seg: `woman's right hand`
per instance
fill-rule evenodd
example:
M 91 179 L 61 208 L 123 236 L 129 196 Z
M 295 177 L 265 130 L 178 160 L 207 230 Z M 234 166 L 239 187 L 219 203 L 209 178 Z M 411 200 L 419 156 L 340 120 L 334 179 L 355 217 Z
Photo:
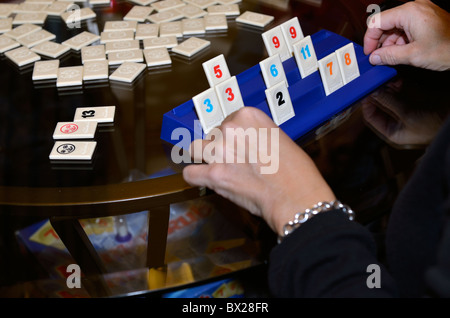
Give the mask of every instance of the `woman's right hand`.
M 378 27 L 369 27 L 365 35 L 364 42 L 364 51 L 366 55 L 371 54 L 370 61 L 373 65 L 395 65 L 399 64 L 410 65 L 431 70 L 442 71 L 450 70 L 450 14 L 446 11 L 436 5 L 429 0 L 416 0 L 386 11 L 379 13 L 371 18 L 379 22 Z

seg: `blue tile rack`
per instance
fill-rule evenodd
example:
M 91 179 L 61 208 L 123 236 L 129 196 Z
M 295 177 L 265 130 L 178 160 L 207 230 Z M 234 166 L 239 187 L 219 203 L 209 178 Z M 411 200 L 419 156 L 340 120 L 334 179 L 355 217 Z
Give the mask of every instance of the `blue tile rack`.
M 303 79 L 302 79 L 294 56 L 288 59 L 283 64 L 289 85 L 289 91 L 294 108 L 296 116 L 280 125 L 281 129 L 295 141 L 367 95 L 398 74 L 394 68 L 386 66 L 374 66 L 370 64 L 369 57 L 365 55 L 361 46 L 354 43 L 355 50 L 358 62 L 360 73 L 359 77 L 328 96 L 325 93 L 321 77 L 318 71 Z M 205 137 L 196 113 L 192 98 L 163 115 L 161 138 L 174 145 L 180 144 L 179 136 L 172 137 L 172 132 L 178 128 L 185 128 L 190 131 L 191 141 Z M 254 66 L 237 75 L 236 76 L 245 105 L 259 108 L 272 118 L 265 94 L 266 87 L 259 64 Z M 320 60 L 351 41 L 335 33 L 325 30 L 321 30 L 311 36 L 318 60 Z M 184 140 L 182 147 L 187 146 L 191 143 Z

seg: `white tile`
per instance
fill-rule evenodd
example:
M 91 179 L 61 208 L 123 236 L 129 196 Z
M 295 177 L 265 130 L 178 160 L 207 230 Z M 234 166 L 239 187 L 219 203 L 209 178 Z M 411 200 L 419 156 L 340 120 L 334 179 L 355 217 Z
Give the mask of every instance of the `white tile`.
M 280 26 L 283 34 L 290 53 L 291 55 L 295 52 L 294 51 L 293 45 L 298 42 L 304 38 L 304 35 L 297 16 L 285 22 Z
M 60 1 L 56 1 L 54 2 L 46 8 L 44 12 L 51 16 L 61 16 L 61 14 L 67 11 L 73 4 L 73 2 L 66 2 Z
M 288 89 L 284 81 L 273 86 L 265 91 L 269 107 L 274 121 L 278 126 L 282 124 L 295 116 L 294 110 Z
M 283 62 L 292 56 L 290 52 L 282 31 L 281 26 L 277 26 L 263 33 L 262 36 L 264 44 L 269 56 L 272 56 L 278 54 Z
M 126 40 L 122 41 L 115 41 L 106 43 L 105 48 L 106 55 L 112 52 L 114 52 L 127 50 L 131 50 L 140 49 L 140 45 L 139 40 Z
M 135 39 L 138 40 L 142 40 L 150 38 L 154 38 L 158 37 L 159 33 L 159 24 L 149 23 L 145 24 L 138 24 L 137 27 L 135 35 Z
M 30 48 L 41 43 L 49 41 L 55 39 L 56 37 L 55 35 L 51 33 L 46 30 L 43 29 L 38 31 L 19 38 L 17 41 L 23 45 L 28 47 L 29 48 Z
M 183 19 L 182 21 L 183 35 L 189 35 L 202 34 L 206 33 L 205 23 L 203 18 L 195 18 L 193 19 Z
M 239 5 L 235 4 L 229 4 L 225 5 L 219 4 L 217 5 L 209 6 L 207 9 L 208 14 L 212 15 L 219 14 L 223 14 L 227 16 L 236 16 L 240 14 L 240 12 Z
M 48 6 L 47 4 L 36 3 L 28 2 L 30 1 L 26 1 L 21 3 L 16 7 L 15 12 L 18 13 L 30 13 L 41 12 L 45 10 Z
M 54 42 L 50 41 L 46 41 L 44 42 L 39 44 L 32 47 L 31 50 L 41 55 L 52 58 L 57 58 L 64 54 L 70 50 L 70 47 Z
M 109 42 L 116 41 L 133 40 L 134 38 L 134 31 L 130 30 L 119 30 L 115 31 L 107 31 L 101 32 L 101 34 L 100 43 L 104 44 Z
M 179 0 L 165 0 L 161 1 L 158 1 L 151 4 L 151 7 L 155 9 L 156 11 L 161 12 L 177 8 L 182 7 L 185 5 L 183 1 Z
M 104 27 L 103 31 L 105 32 L 114 31 L 131 31 L 135 32 L 136 30 L 137 25 L 137 21 L 131 20 L 133 21 L 126 21 L 119 20 L 115 21 L 106 21 Z
M 202 17 L 206 15 L 207 13 L 206 11 L 196 6 L 191 4 L 188 4 L 184 6 L 176 9 L 183 15 L 183 16 L 189 19 L 193 19 Z
M 207 134 L 214 128 L 220 125 L 225 118 L 214 88 L 211 88 L 193 97 L 193 102 L 198 116 L 202 127 L 205 134 Z
M 228 23 L 227 18 L 224 14 L 211 15 L 207 14 L 209 15 L 204 16 L 205 27 L 206 31 L 214 31 L 227 30 L 228 28 Z
M 83 64 L 87 61 L 91 61 L 106 60 L 106 56 L 105 45 L 101 44 L 99 45 L 86 46 L 82 48 L 81 49 L 81 59 Z
M 19 4 L 11 3 L 0 3 L 0 17 L 2 18 L 6 18 L 13 14 L 18 5 Z
M 195 37 L 191 37 L 180 44 L 172 48 L 172 52 L 189 57 L 191 57 L 196 54 L 210 46 L 211 42 L 206 40 L 200 39 Z
M 147 17 L 147 21 L 148 20 L 153 23 L 159 23 L 175 21 L 184 17 L 184 15 L 175 9 L 169 9 L 169 10 L 152 14 Z
M 3 33 L 8 32 L 12 30 L 12 23 L 13 19 L 11 18 L 0 18 L 0 33 Z
M 218 0 L 217 2 L 220 4 L 237 4 L 242 2 L 242 0 Z
M 132 21 L 145 22 L 146 18 L 153 12 L 153 8 L 145 6 L 133 6 L 124 17 L 123 19 L 127 21 Z
M 168 65 L 172 63 L 171 58 L 168 52 L 167 48 L 156 48 L 152 49 L 144 49 L 143 52 L 147 66 L 150 67 L 155 66 L 159 66 Z
M 11 37 L 11 38 L 16 40 L 21 37 L 27 35 L 31 33 L 36 32 L 42 29 L 42 27 L 37 25 L 27 23 L 16 27 L 10 31 L 5 33 L 5 35 Z
M 47 13 L 43 12 L 35 12 L 31 13 L 19 13 L 15 16 L 13 21 L 13 25 L 26 24 L 40 24 L 40 25 L 44 24 L 47 17 Z
M 336 51 L 337 58 L 341 72 L 343 80 L 344 85 L 345 85 L 352 81 L 360 76 L 360 73 L 357 59 L 353 43 L 350 43 L 337 50 Z
M 80 107 L 76 108 L 74 119 L 75 122 L 82 121 L 95 121 L 99 123 L 113 123 L 114 121 L 116 106 L 95 106 L 93 107 Z
M 69 39 L 61 43 L 70 47 L 74 50 L 79 51 L 81 48 L 89 45 L 92 44 L 100 39 L 100 36 L 94 34 L 87 31 L 84 31 L 77 35 L 76 35 Z
M 85 61 L 83 65 L 83 79 L 84 81 L 95 80 L 108 79 L 109 75 L 109 64 L 107 60 L 106 59 L 104 60 L 95 60 Z
M 217 4 L 217 1 L 215 0 L 184 0 L 189 4 L 191 4 L 196 6 L 202 9 L 206 9 L 210 6 Z
M 157 0 L 128 0 L 131 2 L 138 5 L 145 6 L 149 5 L 154 2 L 159 1 Z
M 169 36 L 183 37 L 183 30 L 181 21 L 174 21 L 172 22 L 164 22 L 160 24 L 160 30 L 159 28 L 160 36 L 160 37 Z
M 41 57 L 32 51 L 28 48 L 23 46 L 20 47 L 12 50 L 7 51 L 4 55 L 8 58 L 18 66 L 20 67 L 26 65 L 33 63 L 41 59 Z
M 294 54 L 302 79 L 310 75 L 318 70 L 318 63 L 317 58 L 313 44 L 310 36 L 308 35 L 303 39 L 293 45 L 294 50 Z
M 111 3 L 111 0 L 89 0 L 89 4 L 92 5 L 106 5 Z
M 134 81 L 145 69 L 147 65 L 140 63 L 129 62 L 125 62 L 117 68 L 110 76 L 110 80 L 125 82 L 130 83 Z
M 143 54 L 141 49 L 134 49 L 132 50 L 116 51 L 108 54 L 108 59 L 109 65 L 115 65 L 122 64 L 125 62 L 134 62 L 139 63 L 144 61 Z
M 327 96 L 339 89 L 344 85 L 340 69 L 337 58 L 336 54 L 335 52 L 318 61 L 318 64 L 320 73 L 326 94 Z
M 34 63 L 33 73 L 32 76 L 32 80 L 43 80 L 56 79 L 57 77 L 60 61 L 58 60 L 47 60 L 45 61 L 38 61 Z
M 4 35 L 0 35 L 0 53 L 3 53 L 9 50 L 11 50 L 20 46 L 20 43 L 9 37 Z
M 83 66 L 71 66 L 67 67 L 60 67 L 58 71 L 57 84 L 56 82 L 57 87 L 77 86 L 81 86 L 83 81 Z
M 27 3 L 36 3 L 49 5 L 53 3 L 55 1 L 53 0 L 26 0 Z
M 160 48 L 162 47 L 170 49 L 173 48 L 178 45 L 178 41 L 176 36 L 171 36 L 167 37 L 158 37 L 154 38 L 144 39 L 143 42 L 144 49 L 156 48 Z
M 245 106 L 242 97 L 239 85 L 235 76 L 234 76 L 229 79 L 215 86 L 216 93 L 225 116 L 225 117 Z
M 55 128 L 53 135 L 53 139 L 58 140 L 67 139 L 65 140 L 74 139 L 93 139 L 95 135 L 97 127 L 97 122 L 93 121 L 87 121 L 83 122 L 58 122 Z
M 285 82 L 288 83 L 282 62 L 278 54 L 267 58 L 259 63 L 263 77 L 265 83 L 267 88 L 269 88 L 281 82 Z
M 50 160 L 92 160 L 93 155 L 97 144 L 97 142 L 93 141 L 84 142 L 78 141 L 56 141 L 49 157 Z
M 227 63 L 223 54 L 221 54 L 201 64 L 203 68 L 210 87 L 213 87 L 222 82 L 227 80 L 231 77 Z
M 245 24 L 257 27 L 263 28 L 270 24 L 274 19 L 274 16 L 267 15 L 251 11 L 246 11 L 238 17 L 236 18 L 236 22 Z

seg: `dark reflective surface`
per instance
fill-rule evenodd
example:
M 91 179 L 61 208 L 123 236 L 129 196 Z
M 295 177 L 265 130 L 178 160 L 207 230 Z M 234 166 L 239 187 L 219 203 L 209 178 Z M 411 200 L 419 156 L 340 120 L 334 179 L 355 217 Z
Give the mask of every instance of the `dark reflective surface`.
M 162 115 L 209 87 L 201 63 L 223 53 L 233 76 L 257 64 L 267 56 L 261 36 L 264 31 L 297 15 L 306 36 L 326 28 L 361 45 L 365 30 L 367 1 L 325 1 L 243 1 L 239 6 L 242 13 L 248 10 L 275 16 L 275 21 L 264 30 L 237 25 L 234 17 L 228 18 L 228 31 L 199 36 L 212 42 L 209 48 L 188 60 L 171 52 L 172 66 L 145 70 L 144 74 L 131 84 L 108 82 L 88 84 L 76 89 L 57 89 L 55 83 L 36 83 L 31 80 L 32 68 L 19 69 L 2 55 L 0 62 L 0 185 L 5 193 L 0 193 L 0 197 L 8 196 L 8 188 L 40 189 L 56 188 L 48 193 L 47 202 L 59 204 L 58 188 L 64 189 L 64 199 L 69 207 L 54 213 L 78 219 L 80 215 L 102 221 L 98 216 L 121 215 L 121 207 L 107 206 L 100 212 L 100 207 L 92 207 L 92 211 L 81 213 L 78 207 L 69 208 L 71 200 L 76 200 L 93 186 L 108 198 L 121 192 L 110 191 L 110 186 L 123 185 L 124 191 L 132 185 L 145 193 L 146 189 L 135 181 L 158 178 L 162 185 L 168 175 L 180 174 L 181 168 L 170 161 L 170 146 L 160 140 Z M 449 78 L 448 73 L 429 72 L 406 67 L 396 67 L 399 73 L 396 78 L 298 141 L 313 158 L 339 198 L 356 210 L 359 221 L 379 229 L 393 202 L 448 113 L 447 87 Z M 140 294 L 197 282 L 263 264 L 267 256 L 267 240 L 272 242 L 263 225 L 235 207 L 216 198 L 207 201 L 216 206 L 219 216 L 228 218 L 231 211 L 238 211 L 231 227 L 240 231 L 233 239 L 245 237 L 246 241 L 232 256 L 243 256 L 246 263 L 214 269 L 211 254 L 204 246 L 195 254 L 181 254 L 166 258 L 163 266 L 156 268 L 146 267 L 141 253 L 145 253 L 146 244 L 131 246 L 126 258 L 129 262 L 84 282 L 83 297 Z M 45 266 L 19 244 L 16 231 L 46 220 L 51 213 L 45 208 L 27 208 L 31 198 L 23 197 L 20 206 L 1 205 L 1 239 L 0 282 L 2 296 L 61 296 L 52 293 L 56 285 L 65 286 L 65 280 L 50 275 L 51 265 Z M 48 157 L 53 146 L 52 133 L 58 121 L 72 121 L 77 106 L 117 106 L 114 125 L 99 127 L 95 138 L 98 147 L 91 163 L 75 164 L 51 163 Z M 121 20 L 134 4 L 126 1 L 112 1 L 109 7 L 93 7 L 98 17 L 82 24 L 82 29 L 70 30 L 59 18 L 48 19 L 44 28 L 57 35 L 56 41 L 60 42 L 84 30 L 99 34 L 107 20 Z M 177 269 L 184 261 L 195 271 L 193 281 L 169 281 L 166 274 L 169 269 Z M 220 239 L 195 230 L 186 235 L 190 243 L 208 242 Z M 152 270 L 165 273 L 166 284 L 155 286 L 144 280 Z M 122 213 L 141 212 L 143 206 L 131 204 L 142 192 L 132 190 L 127 200 L 130 204 Z M 61 58 L 61 66 L 81 65 L 80 55 L 73 52 Z M 229 230 L 210 222 L 204 231 L 216 231 L 224 236 Z M 174 252 L 179 242 L 168 234 L 167 253 Z M 129 284 L 113 284 L 114 277 L 119 280 L 129 276 Z M 174 188 L 183 188 L 186 184 L 171 179 Z M 116 251 L 105 249 L 97 251 L 112 256 Z M 152 241 L 154 245 L 165 244 L 165 238 Z M 77 251 L 85 251 L 85 246 L 76 246 Z M 159 192 L 157 182 L 152 191 Z
M 169 161 L 159 138 L 163 114 L 208 88 L 208 84 L 201 63 L 223 53 L 232 75 L 237 75 L 267 57 L 260 34 L 264 31 L 236 24 L 234 17 L 228 19 L 229 29 L 223 32 L 208 32 L 200 37 L 212 41 L 209 48 L 190 59 L 171 53 L 172 65 L 161 69 L 149 69 L 131 84 L 113 82 L 84 84 L 81 88 L 57 88 L 55 83 L 42 84 L 31 81 L 32 65 L 20 70 L 3 55 L 0 64 L 0 164 L 0 185 L 28 187 L 71 187 L 112 184 L 130 181 L 136 177 L 141 178 L 155 177 L 174 173 L 173 166 Z M 284 1 L 272 2 L 245 1 L 239 5 L 242 13 L 248 10 L 272 15 L 277 18 L 268 28 L 291 18 L 295 14 L 301 18 L 301 23 L 305 34 L 311 34 L 323 28 L 343 35 L 354 41 L 361 40 L 365 12 L 363 5 L 358 3 L 351 9 L 339 1 L 324 1 L 320 7 L 310 6 L 298 1 L 283 5 Z M 55 141 L 51 138 L 57 122 L 73 120 L 76 107 L 116 105 L 117 111 L 114 126 L 99 129 L 95 139 L 98 143 L 92 163 L 73 165 L 51 163 L 48 157 Z M 134 4 L 126 1 L 112 1 L 110 7 L 100 6 L 93 7 L 98 17 L 82 23 L 80 28 L 69 29 L 60 18 L 47 18 L 44 28 L 57 36 L 55 41 L 59 43 L 85 30 L 99 35 L 107 20 L 121 20 Z M 80 53 L 72 51 L 61 59 L 61 66 L 72 66 L 81 65 Z M 357 11 L 358 19 L 353 18 Z M 110 67 L 110 74 L 115 69 Z

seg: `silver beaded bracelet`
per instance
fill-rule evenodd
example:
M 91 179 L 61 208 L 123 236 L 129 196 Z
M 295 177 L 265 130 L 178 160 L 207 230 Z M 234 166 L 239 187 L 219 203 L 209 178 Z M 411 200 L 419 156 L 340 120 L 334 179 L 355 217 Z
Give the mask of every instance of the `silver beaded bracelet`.
M 343 212 L 348 215 L 350 221 L 354 221 L 354 213 L 352 209 L 348 206 L 341 203 L 341 202 L 337 200 L 332 202 L 320 202 L 315 205 L 310 209 L 307 209 L 303 212 L 296 213 L 293 221 L 289 221 L 283 228 L 283 234 L 278 237 L 278 243 L 281 243 L 283 239 L 289 235 L 295 230 L 300 227 L 300 225 L 304 223 L 311 218 L 319 213 L 334 210 L 339 210 Z

